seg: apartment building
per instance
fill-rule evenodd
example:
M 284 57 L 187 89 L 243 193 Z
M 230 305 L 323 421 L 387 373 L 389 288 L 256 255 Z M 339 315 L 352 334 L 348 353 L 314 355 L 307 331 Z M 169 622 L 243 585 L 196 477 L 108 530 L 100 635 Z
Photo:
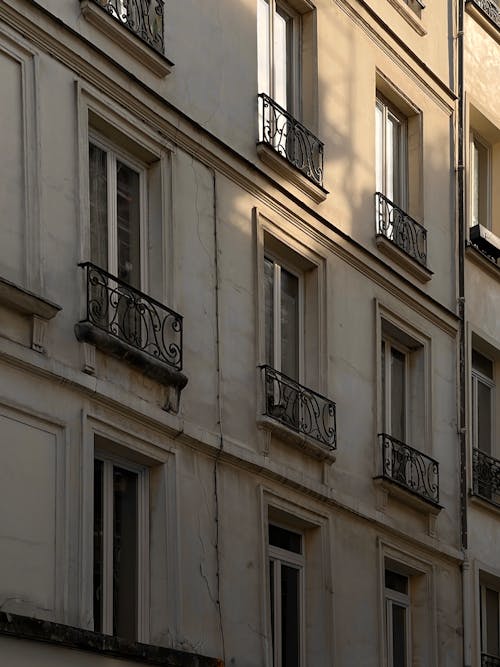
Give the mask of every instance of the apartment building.
M 470 504 L 470 545 L 477 549 L 477 565 L 467 570 L 459 413 L 460 267 L 466 264 L 470 417 L 485 413 L 484 395 L 493 396 L 496 321 L 470 292 L 488 284 L 493 312 L 496 267 L 479 241 L 462 257 L 456 220 L 457 112 L 457 9 L 452 2 L 402 0 L 5 0 L 0 5 L 1 139 L 0 344 L 0 664 L 24 667 L 148 664 L 266 667 L 455 667 L 464 663 L 464 570 L 484 599 L 489 640 L 496 575 L 492 486 L 480 480 Z M 483 170 L 495 170 L 495 106 L 473 64 L 493 73 L 497 32 L 473 1 L 465 16 L 470 160 L 471 219 L 482 225 Z M 495 453 L 477 427 L 467 452 Z M 470 630 L 481 636 L 478 608 Z M 496 194 L 490 184 L 489 219 Z M 475 44 L 487 45 L 485 59 Z

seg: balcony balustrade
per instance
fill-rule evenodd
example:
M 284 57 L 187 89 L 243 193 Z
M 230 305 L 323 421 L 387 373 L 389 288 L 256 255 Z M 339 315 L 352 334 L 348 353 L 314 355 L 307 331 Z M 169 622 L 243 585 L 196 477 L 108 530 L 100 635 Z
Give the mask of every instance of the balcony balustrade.
M 412 447 L 385 433 L 381 433 L 378 437 L 380 442 L 382 459 L 382 477 L 427 501 L 435 505 L 439 505 L 439 466 L 438 462 Z
M 267 95 L 263 93 L 259 95 L 260 141 L 268 145 L 277 153 L 306 177 L 310 181 L 321 188 L 323 187 L 323 158 L 324 144 L 288 112 Z
M 130 31 L 162 55 L 164 54 L 164 0 L 90 0 L 99 6 L 117 21 L 124 25 Z
M 329 450 L 334 450 L 336 446 L 336 407 L 334 402 L 283 374 L 264 364 L 261 368 L 263 380 L 265 401 L 264 414 L 297 433 L 312 439 Z
M 79 264 L 85 270 L 86 298 L 86 310 L 84 319 L 77 323 L 75 330 L 78 340 L 90 343 L 101 350 L 126 361 L 141 370 L 147 375 L 167 385 L 172 385 L 182 389 L 187 382 L 187 378 L 181 373 L 183 361 L 183 318 L 179 314 L 90 262 Z
M 467 0 L 467 2 L 478 8 L 481 12 L 484 15 L 498 28 L 500 28 L 500 9 L 497 0 Z
M 482 653 L 481 656 L 481 667 L 500 667 L 500 658 L 499 656 L 495 656 L 484 653 Z
M 406 254 L 414 259 L 421 265 L 426 266 L 427 260 L 427 230 L 381 193 L 377 192 L 375 196 L 376 200 L 376 233 L 385 237 Z
M 473 448 L 473 494 L 496 506 L 500 507 L 500 461 L 490 456 L 481 450 Z

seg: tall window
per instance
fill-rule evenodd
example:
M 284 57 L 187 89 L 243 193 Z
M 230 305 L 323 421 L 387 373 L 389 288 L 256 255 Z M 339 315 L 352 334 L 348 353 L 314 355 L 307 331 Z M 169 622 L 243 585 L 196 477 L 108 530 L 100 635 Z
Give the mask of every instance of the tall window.
M 480 224 L 490 229 L 490 216 L 489 211 L 490 207 L 491 177 L 491 150 L 489 145 L 477 135 L 473 133 L 471 144 L 471 225 L 474 226 Z
M 118 153 L 97 139 L 92 139 L 89 145 L 89 182 L 90 204 L 91 258 L 95 264 L 113 274 L 133 287 L 139 288 L 143 287 L 142 273 L 144 269 L 140 249 L 144 247 L 145 207 L 145 170 L 130 159 Z
M 476 350 L 472 349 L 472 424 L 473 446 L 490 455 L 492 454 L 494 403 L 495 386 L 494 379 L 494 366 L 492 361 Z
M 384 432 L 406 443 L 407 435 L 407 414 L 408 392 L 408 355 L 406 350 L 401 346 L 387 339 L 382 339 L 382 345 L 381 356 L 383 427 Z
M 98 457 L 94 463 L 94 575 L 93 587 L 94 599 L 94 631 L 115 635 L 134 641 L 140 640 L 141 608 L 141 587 L 145 585 L 146 558 L 143 553 L 149 542 L 147 521 L 143 517 L 148 516 L 147 473 L 145 469 L 126 463 L 121 464 L 104 457 Z
M 408 178 L 407 157 L 407 118 L 377 92 L 375 122 L 376 140 L 375 144 L 376 150 L 376 191 L 381 193 L 392 202 L 404 210 L 407 208 L 407 182 Z
M 301 16 L 285 3 L 274 0 L 258 0 L 258 23 L 257 27 L 258 43 L 258 78 L 259 92 L 265 93 L 281 106 L 298 118 L 300 114 L 299 102 L 300 68 Z
M 410 616 L 409 577 L 386 568 L 385 573 L 385 617 L 387 661 L 388 667 L 407 667 L 411 666 Z
M 301 368 L 302 322 L 302 276 L 287 269 L 282 264 L 270 257 L 265 257 L 264 262 L 265 292 L 265 343 L 266 363 L 281 372 L 293 379 L 299 381 Z
M 481 634 L 481 651 L 486 654 L 500 658 L 500 624 L 499 601 L 499 592 L 488 586 L 483 584 L 480 588 Z
M 303 662 L 301 658 L 304 648 L 303 596 L 304 584 L 304 540 L 302 534 L 274 524 L 269 524 L 268 536 L 270 598 L 270 616 L 274 667 L 301 667 Z

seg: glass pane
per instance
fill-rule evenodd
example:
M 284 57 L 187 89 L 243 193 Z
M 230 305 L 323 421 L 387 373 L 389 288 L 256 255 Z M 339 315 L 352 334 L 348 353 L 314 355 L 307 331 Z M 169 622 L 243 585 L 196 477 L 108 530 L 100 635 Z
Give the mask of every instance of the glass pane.
M 407 610 L 406 608 L 395 603 L 392 603 L 392 638 L 393 660 L 392 667 L 407 667 L 407 651 L 406 628 L 406 618 Z
M 489 454 L 491 453 L 492 415 L 491 389 L 481 381 L 477 379 L 477 425 L 478 441 L 477 445 L 479 449 Z
M 299 282 L 298 277 L 281 268 L 281 371 L 295 380 L 298 380 L 299 372 Z
M 403 594 L 408 594 L 408 577 L 406 576 L 390 570 L 385 570 L 385 587 Z
M 113 472 L 113 615 L 113 634 L 131 640 L 137 640 L 138 577 L 138 519 L 137 514 L 138 492 L 138 474 L 115 466 Z
M 269 5 L 268 0 L 258 0 L 257 15 L 258 56 L 258 83 L 259 91 L 271 95 L 269 78 L 270 68 L 270 40 L 269 11 Z
M 274 261 L 265 258 L 264 263 L 264 281 L 265 303 L 265 363 L 275 368 L 274 351 Z
M 486 649 L 488 654 L 496 656 L 500 655 L 499 634 L 499 621 L 498 592 L 490 589 L 486 588 Z
M 489 359 L 477 351 L 472 349 L 472 366 L 474 370 L 479 372 L 489 378 L 493 379 L 493 362 Z
M 375 131 L 376 133 L 375 140 L 376 180 L 376 191 L 385 194 L 385 189 L 383 179 L 383 108 L 379 101 L 377 100 L 375 114 Z
M 284 12 L 278 10 L 274 15 L 274 100 L 285 109 L 289 108 L 289 72 L 288 61 L 291 47 L 290 42 L 290 28 L 288 24 L 292 22 Z
M 91 259 L 95 264 L 104 269 L 108 269 L 108 234 L 107 187 L 107 155 L 105 151 L 91 143 L 89 145 L 89 184 L 90 206 L 90 233 Z
M 95 459 L 94 464 L 94 541 L 93 550 L 94 554 L 93 569 L 93 602 L 94 630 L 97 632 L 102 632 L 103 590 L 103 462 Z
M 137 172 L 121 162 L 117 160 L 117 221 L 118 277 L 134 287 L 140 288 L 141 284 L 140 275 L 140 178 Z
M 299 533 L 271 524 L 269 526 L 269 544 L 298 554 L 302 553 L 302 537 Z
M 282 635 L 281 639 L 282 657 L 282 667 L 299 667 L 300 661 L 300 642 L 299 638 L 300 630 L 300 605 L 299 582 L 299 569 L 283 564 L 281 564 L 281 623 Z
M 405 378 L 405 354 L 391 347 L 391 435 L 401 441 L 405 441 L 405 391 L 406 387 Z

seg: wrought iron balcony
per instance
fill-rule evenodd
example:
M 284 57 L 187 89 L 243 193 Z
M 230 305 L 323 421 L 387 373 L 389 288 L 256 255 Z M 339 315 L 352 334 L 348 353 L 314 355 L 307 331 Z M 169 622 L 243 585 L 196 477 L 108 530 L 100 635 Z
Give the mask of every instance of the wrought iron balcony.
M 259 115 L 261 126 L 259 130 L 259 140 L 268 145 L 282 157 L 305 176 L 309 180 L 319 187 L 323 188 L 323 158 L 324 144 L 282 107 L 262 92 L 259 96 Z
M 265 364 L 261 366 L 264 387 L 265 405 L 264 414 L 295 432 L 310 438 L 331 450 L 336 449 L 336 407 L 334 402 Z
M 495 656 L 484 653 L 482 653 L 481 656 L 481 667 L 500 667 L 500 658 L 499 656 Z
M 422 265 L 426 267 L 427 257 L 427 233 L 426 229 L 397 206 L 381 193 L 377 192 L 375 196 L 377 234 L 384 236 L 405 253 L 414 259 Z
M 498 28 L 500 28 L 500 9 L 498 4 L 496 0 L 467 0 L 468 3 L 470 3 L 479 9 L 486 17 L 488 19 Z
M 76 332 L 78 340 L 86 340 L 120 358 L 125 358 L 135 365 L 144 365 L 151 367 L 147 360 L 152 359 L 156 368 L 159 364 L 177 373 L 177 380 L 174 384 L 185 386 L 187 378 L 179 377 L 183 362 L 182 355 L 183 319 L 179 314 L 90 262 L 79 264 L 85 270 L 86 296 L 86 317 L 78 323 Z
M 381 448 L 382 460 L 382 477 L 387 479 L 425 500 L 436 505 L 439 505 L 439 466 L 438 462 L 408 445 L 387 434 L 383 433 L 378 435 Z
M 481 450 L 473 448 L 473 491 L 474 495 L 478 496 L 499 507 L 500 507 L 500 461 L 490 456 Z
M 164 0 L 92 0 L 95 4 L 99 6 L 116 20 L 158 52 L 164 55 Z

